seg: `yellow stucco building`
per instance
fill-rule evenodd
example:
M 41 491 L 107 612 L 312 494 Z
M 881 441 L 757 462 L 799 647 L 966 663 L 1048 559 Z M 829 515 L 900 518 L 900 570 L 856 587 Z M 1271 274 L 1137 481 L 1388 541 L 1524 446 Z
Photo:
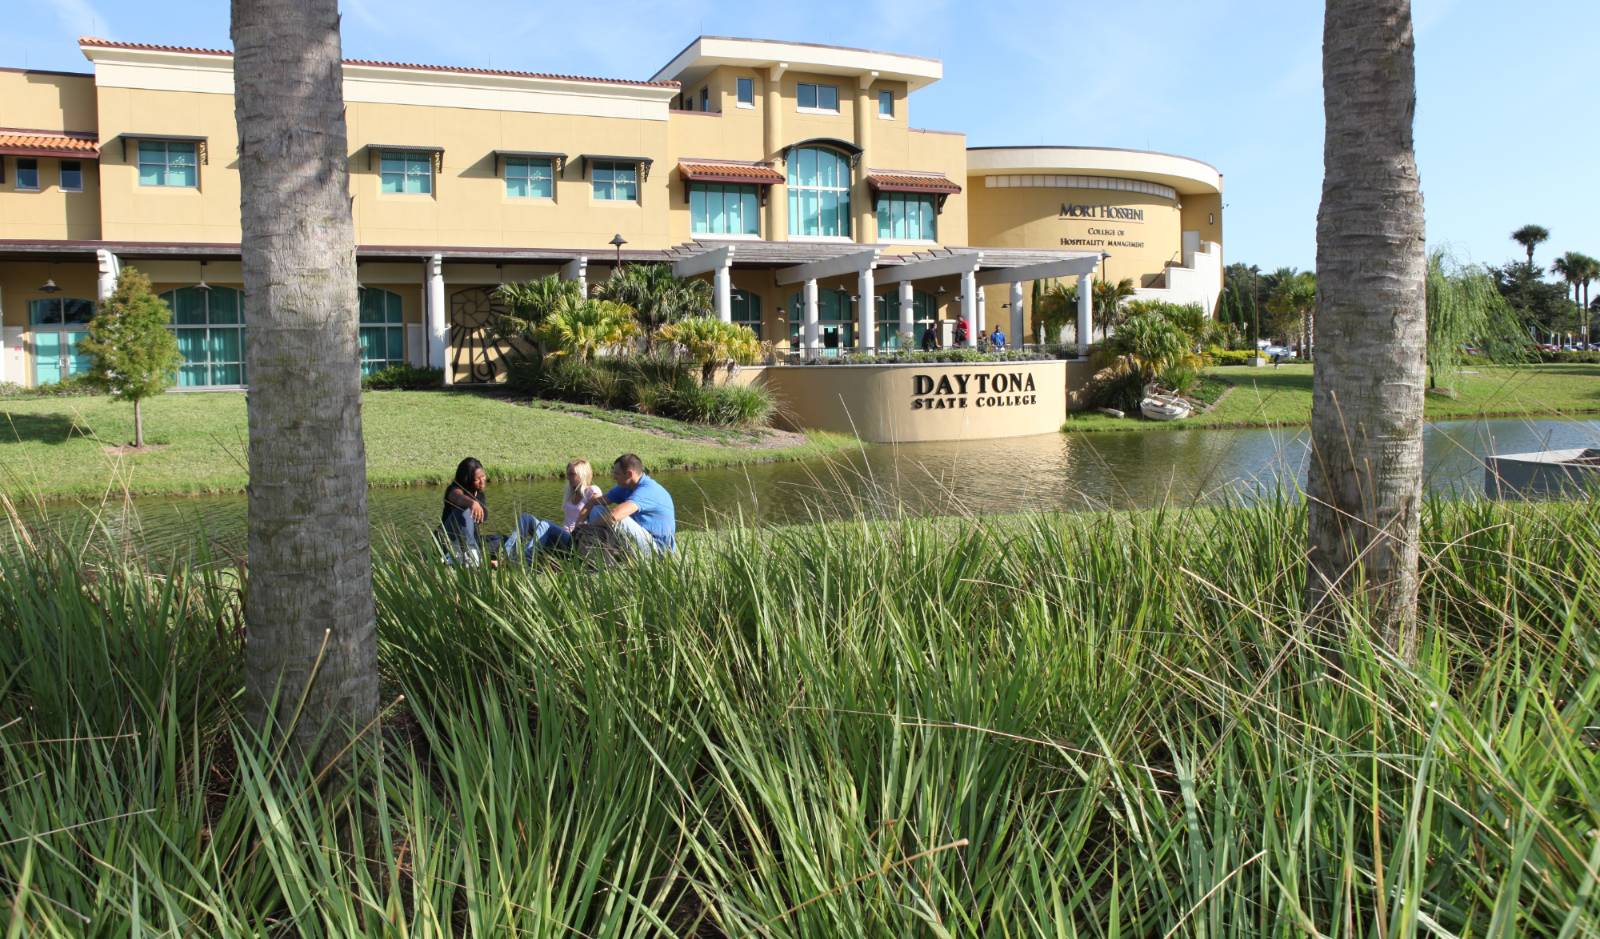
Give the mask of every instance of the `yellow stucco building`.
M 1160 154 L 1081 147 L 968 148 L 964 134 L 911 127 L 912 94 L 943 76 L 940 61 L 916 56 L 788 42 L 701 36 L 646 81 L 361 60 L 344 63 L 350 181 L 356 236 L 364 370 L 399 362 L 440 366 L 454 383 L 500 378 L 501 352 L 487 327 L 498 283 L 554 273 L 588 283 L 605 278 L 616 263 L 659 261 L 714 283 L 717 315 L 752 326 L 780 352 L 803 358 L 898 348 L 964 318 L 971 342 L 999 325 L 1013 344 L 1036 340 L 1026 288 L 1042 279 L 1133 278 L 1141 294 L 1212 306 L 1221 288 L 1221 173 L 1202 162 Z M 86 367 L 76 342 L 123 264 L 145 271 L 171 305 L 184 364 L 180 387 L 243 387 L 248 333 L 239 272 L 240 198 L 230 52 L 85 38 L 79 44 L 93 70 L 84 74 L 0 68 L 0 381 L 31 385 L 58 380 Z

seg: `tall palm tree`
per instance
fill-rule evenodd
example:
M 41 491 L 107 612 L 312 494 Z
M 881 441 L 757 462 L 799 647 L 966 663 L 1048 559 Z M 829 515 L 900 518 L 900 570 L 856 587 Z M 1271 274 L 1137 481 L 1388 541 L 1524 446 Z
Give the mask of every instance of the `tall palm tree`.
M 1526 249 L 1529 269 L 1534 267 L 1534 251 L 1536 246 L 1548 240 L 1550 236 L 1549 230 L 1542 226 L 1534 224 L 1529 224 L 1521 227 L 1512 233 L 1510 237 Z
M 1100 327 L 1103 341 L 1108 335 L 1110 329 L 1121 323 L 1121 308 L 1124 301 L 1135 296 L 1135 288 L 1132 278 L 1126 278 L 1115 282 L 1103 279 L 1096 281 L 1093 288 L 1092 307 L 1093 314 Z
M 1588 255 L 1580 255 L 1581 262 L 1578 273 L 1582 291 L 1582 299 L 1579 305 L 1582 324 L 1583 340 L 1586 348 L 1591 344 L 1591 319 L 1589 289 L 1591 282 L 1600 278 L 1600 260 Z
M 1415 100 L 1414 37 L 1409 0 L 1326 0 L 1323 45 L 1323 82 L 1325 113 L 1324 184 L 1317 225 L 1318 331 L 1323 358 L 1313 374 L 1312 451 L 1308 484 L 1308 562 L 1306 603 L 1315 623 L 1331 623 L 1337 600 L 1360 593 L 1384 641 L 1403 656 L 1414 656 L 1421 484 L 1426 331 L 1424 217 L 1413 143 Z
M 1585 265 L 1585 256 L 1578 252 L 1568 251 L 1554 261 L 1551 267 L 1551 272 L 1566 281 L 1574 304 L 1579 307 L 1580 318 L 1585 311 L 1580 300 L 1580 286 Z
M 240 181 L 244 299 L 248 323 L 248 590 L 246 594 L 245 711 L 262 733 L 286 739 L 291 750 L 306 757 L 342 753 L 347 742 L 376 719 L 378 683 L 357 335 L 358 312 L 337 0 L 233 0 L 234 83 Z

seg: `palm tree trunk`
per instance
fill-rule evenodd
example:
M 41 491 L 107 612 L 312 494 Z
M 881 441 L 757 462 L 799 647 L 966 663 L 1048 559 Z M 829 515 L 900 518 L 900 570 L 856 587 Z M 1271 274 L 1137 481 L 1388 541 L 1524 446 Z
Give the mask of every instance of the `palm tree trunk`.
M 134 445 L 136 449 L 142 449 L 144 446 L 144 439 L 142 421 L 142 401 L 136 398 L 133 403 L 134 407 L 134 432 L 135 436 Z
M 250 339 L 247 350 L 249 446 L 246 716 L 266 735 L 287 737 L 291 750 L 304 755 L 333 754 L 375 718 L 377 699 L 376 649 L 357 344 L 357 299 L 337 1 L 333 0 L 232 0 L 232 30 L 241 199 L 243 284 Z
M 1385 642 L 1404 656 L 1414 655 L 1426 343 L 1424 218 L 1413 144 L 1415 97 L 1414 40 L 1409 0 L 1327 0 L 1323 46 L 1325 113 L 1325 177 L 1317 229 L 1318 339 L 1327 338 L 1327 359 L 1313 372 L 1312 457 L 1309 469 L 1308 569 L 1306 603 L 1316 622 L 1329 623 L 1337 599 L 1360 592 Z

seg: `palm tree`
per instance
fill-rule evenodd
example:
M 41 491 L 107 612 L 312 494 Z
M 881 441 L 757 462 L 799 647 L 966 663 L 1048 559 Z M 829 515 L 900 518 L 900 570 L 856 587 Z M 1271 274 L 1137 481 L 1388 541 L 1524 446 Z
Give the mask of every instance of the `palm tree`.
M 1578 252 L 1568 251 L 1554 261 L 1551 268 L 1551 272 L 1566 281 L 1571 292 L 1573 303 L 1579 307 L 1580 314 L 1584 313 L 1584 307 L 1580 300 L 1580 286 L 1586 266 L 1586 257 Z M 1582 322 L 1587 323 L 1587 316 L 1582 316 Z
M 570 356 L 590 363 L 598 352 L 616 349 L 640 330 L 633 311 L 625 305 L 607 300 L 580 299 L 565 301 L 544 319 L 539 330 L 540 337 L 556 349 L 548 354 L 553 357 Z
M 1549 230 L 1536 224 L 1529 224 L 1523 226 L 1512 233 L 1510 237 L 1524 247 L 1527 253 L 1527 262 L 1530 269 L 1534 267 L 1534 251 L 1536 246 L 1548 240 L 1550 236 Z
M 1103 279 L 1096 282 L 1093 288 L 1093 314 L 1100 327 L 1103 341 L 1107 336 L 1110 330 L 1121 322 L 1121 304 L 1135 295 L 1135 287 L 1131 278 L 1125 278 L 1114 283 Z
M 700 365 L 702 386 L 710 387 L 713 383 L 716 369 L 726 363 L 747 364 L 756 360 L 760 353 L 760 341 L 749 327 L 739 324 L 725 323 L 715 317 L 689 317 L 662 327 L 657 334 L 659 339 L 679 346 Z
M 234 0 L 232 7 L 233 60 L 241 201 L 241 255 L 248 342 L 248 589 L 245 594 L 245 712 L 262 734 L 286 739 L 290 750 L 307 758 L 338 753 L 376 720 L 378 681 L 361 408 L 354 239 L 350 203 L 337 0 Z
M 563 279 L 558 275 L 553 274 L 523 282 L 513 282 L 500 285 L 494 293 L 507 308 L 507 312 L 493 318 L 491 327 L 497 338 L 522 340 L 533 344 L 541 357 L 546 353 L 539 328 L 549 315 L 564 304 L 583 300 L 581 284 L 577 281 Z
M 1415 652 L 1426 333 L 1424 217 L 1413 143 L 1415 100 L 1414 36 L 1409 0 L 1326 0 L 1324 27 L 1325 176 L 1317 227 L 1318 331 L 1323 359 L 1313 374 L 1312 453 L 1308 476 L 1308 561 L 1306 605 L 1315 623 L 1332 623 L 1339 598 L 1359 599 L 1384 642 L 1407 659 Z
M 713 292 L 710 284 L 702 280 L 677 278 L 668 264 L 633 264 L 619 269 L 596 289 L 596 298 L 623 304 L 631 308 L 646 333 L 647 345 L 657 329 L 666 324 L 689 317 L 711 315 L 713 311 Z
M 1266 277 L 1270 285 L 1266 309 L 1273 317 L 1271 325 L 1273 332 L 1288 339 L 1298 335 L 1297 343 L 1300 347 L 1301 353 L 1309 358 L 1308 337 L 1316 304 L 1316 277 L 1311 271 L 1303 272 L 1284 266 Z
M 1582 300 L 1579 305 L 1582 318 L 1583 340 L 1586 348 L 1591 344 L 1591 319 L 1589 293 L 1590 282 L 1600 278 L 1600 260 L 1587 255 L 1580 255 L 1581 262 L 1578 273 L 1582 289 Z

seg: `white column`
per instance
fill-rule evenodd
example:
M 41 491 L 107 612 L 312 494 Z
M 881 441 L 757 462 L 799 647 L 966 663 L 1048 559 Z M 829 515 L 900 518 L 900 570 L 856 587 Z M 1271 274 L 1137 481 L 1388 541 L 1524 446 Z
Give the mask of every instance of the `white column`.
M 876 300 L 874 271 L 870 265 L 859 272 L 857 294 L 859 298 L 858 303 L 857 345 L 859 350 L 868 355 L 874 354 L 876 345 Z
M 731 323 L 731 257 L 714 269 L 714 288 L 716 311 L 718 318 L 725 323 Z
M 97 287 L 97 302 L 104 303 L 115 290 L 121 267 L 119 256 L 106 249 L 97 249 L 96 254 L 98 274 Z
M 1089 275 L 1083 274 L 1078 276 L 1077 354 L 1079 358 L 1086 358 L 1088 354 L 1092 324 L 1092 287 Z
M 961 310 L 961 319 L 966 320 L 967 330 L 967 347 L 976 348 L 978 331 L 977 324 L 977 298 L 978 290 L 975 272 L 969 271 L 961 275 L 961 289 L 962 293 Z
M 804 301 L 802 343 L 803 358 L 813 358 L 819 353 L 820 335 L 818 313 L 818 287 L 816 279 L 808 279 L 804 285 Z
M 1023 287 L 1021 281 L 1011 283 L 1009 300 L 1011 313 L 1010 318 L 1010 334 L 1008 338 L 1008 344 L 1010 348 L 1019 349 L 1023 346 L 1023 334 L 1025 327 L 1023 303 Z
M 975 331 L 977 337 L 987 336 L 989 330 L 986 311 L 986 288 L 979 287 L 977 293 L 976 320 L 977 325 Z
M 909 345 L 908 351 L 916 349 L 914 294 L 914 287 L 912 282 L 908 280 L 899 282 L 899 331 Z
M 442 255 L 435 254 L 425 262 L 427 281 L 427 302 L 426 306 L 427 324 L 428 360 L 430 367 L 444 369 L 444 384 L 451 384 L 453 377 L 446 366 L 448 339 L 448 316 L 446 306 L 444 280 L 442 266 Z
M 588 296 L 587 274 L 587 256 L 580 256 L 568 262 L 563 268 L 562 275 L 564 279 L 576 281 L 579 286 L 581 294 L 586 297 Z

